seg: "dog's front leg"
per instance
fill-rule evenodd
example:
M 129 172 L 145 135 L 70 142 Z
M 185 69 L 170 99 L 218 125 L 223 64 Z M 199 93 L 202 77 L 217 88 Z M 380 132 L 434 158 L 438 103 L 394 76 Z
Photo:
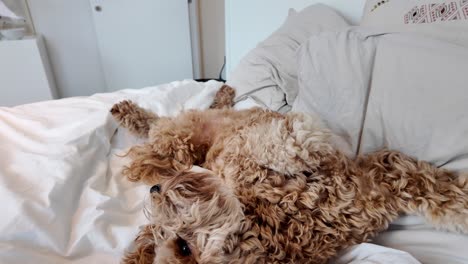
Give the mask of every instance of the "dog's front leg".
M 126 167 L 123 172 L 131 181 L 142 181 L 148 184 L 152 185 L 160 182 L 161 178 L 164 178 L 176 176 L 181 171 L 190 169 L 194 164 L 197 158 L 194 146 L 190 142 L 190 138 L 180 137 L 176 135 L 162 135 L 160 139 L 156 139 L 154 142 L 148 143 L 130 148 L 129 155 L 132 160 L 129 166 Z
M 149 141 L 145 144 L 133 147 L 129 152 L 129 155 L 132 160 L 131 164 L 124 170 L 124 174 L 132 181 L 143 181 L 148 184 L 154 184 L 159 182 L 162 177 L 173 177 L 181 172 L 189 169 L 194 165 L 200 164 L 204 161 L 207 149 L 206 145 L 199 142 L 196 138 L 196 131 L 200 130 L 201 123 L 197 122 L 197 118 L 193 117 L 194 113 L 187 113 L 174 118 L 161 117 L 157 121 L 153 123 L 149 132 Z
M 123 127 L 127 128 L 130 132 L 137 136 L 145 138 L 148 137 L 148 133 L 150 129 L 152 123 L 156 122 L 159 117 L 155 114 L 148 111 L 140 107 L 134 103 L 128 100 L 126 100 L 116 104 L 112 107 L 110 111 L 115 120 Z

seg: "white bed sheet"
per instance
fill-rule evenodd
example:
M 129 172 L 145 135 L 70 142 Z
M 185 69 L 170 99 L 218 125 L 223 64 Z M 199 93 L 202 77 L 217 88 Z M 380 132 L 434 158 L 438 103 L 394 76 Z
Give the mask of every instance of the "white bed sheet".
M 117 125 L 108 112 L 113 104 L 124 99 L 130 99 L 145 107 L 162 115 L 173 115 L 184 109 L 207 109 L 222 83 L 217 82 L 199 83 L 190 80 L 137 90 L 126 90 L 109 94 L 99 94 L 89 97 L 75 98 L 25 105 L 14 108 L 0 108 L 0 197 L 3 215 L 0 219 L 0 264 L 33 263 L 61 264 L 118 263 L 125 250 L 130 246 L 140 226 L 147 222 L 142 209 L 149 186 L 129 182 L 121 174 L 121 170 L 128 160 L 119 156 L 131 146 L 142 141 L 127 133 L 126 129 L 117 129 Z M 406 253 L 374 245 L 362 244 L 347 250 L 340 258 L 336 259 L 336 263 L 396 263 L 419 263 Z M 241 109 L 259 106 L 253 101 L 245 100 L 235 108 Z

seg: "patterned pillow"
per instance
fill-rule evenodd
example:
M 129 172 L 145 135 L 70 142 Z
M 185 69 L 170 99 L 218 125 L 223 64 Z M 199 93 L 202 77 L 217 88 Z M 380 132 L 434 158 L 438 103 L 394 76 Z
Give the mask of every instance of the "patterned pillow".
M 468 0 L 368 0 L 365 7 L 364 14 L 361 24 L 366 26 L 397 25 L 424 24 L 465 24 L 468 28 Z

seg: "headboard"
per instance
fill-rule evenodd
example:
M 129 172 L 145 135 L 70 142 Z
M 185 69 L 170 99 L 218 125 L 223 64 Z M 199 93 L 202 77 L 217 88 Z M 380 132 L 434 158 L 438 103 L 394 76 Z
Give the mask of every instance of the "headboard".
M 322 3 L 332 7 L 339 11 L 351 24 L 357 24 L 362 16 L 365 0 L 226 0 L 226 72 L 228 77 L 231 70 L 236 66 L 243 56 L 256 46 L 258 43 L 267 37 L 283 23 L 287 16 L 289 8 L 293 8 L 298 11 L 311 4 Z

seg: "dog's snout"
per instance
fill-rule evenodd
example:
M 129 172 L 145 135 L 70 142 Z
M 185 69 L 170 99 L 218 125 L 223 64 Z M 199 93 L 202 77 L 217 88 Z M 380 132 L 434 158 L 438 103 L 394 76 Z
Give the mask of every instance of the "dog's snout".
M 160 193 L 161 189 L 161 185 L 157 184 L 153 186 L 150 188 L 150 193 Z

